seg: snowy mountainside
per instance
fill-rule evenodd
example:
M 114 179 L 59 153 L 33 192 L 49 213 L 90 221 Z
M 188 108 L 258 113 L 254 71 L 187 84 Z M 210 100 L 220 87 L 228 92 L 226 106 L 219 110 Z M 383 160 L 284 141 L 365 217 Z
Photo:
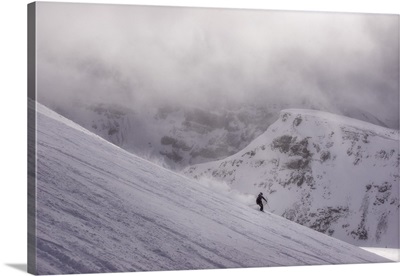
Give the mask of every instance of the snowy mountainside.
M 248 145 L 257 137 L 266 131 L 269 126 L 277 120 L 279 111 L 289 107 L 286 103 L 271 103 L 259 105 L 255 104 L 229 104 L 218 108 L 173 104 L 154 105 L 146 106 L 124 105 L 99 102 L 95 103 L 77 102 L 78 103 L 57 105 L 53 103 L 50 107 L 58 113 L 70 119 L 105 139 L 130 152 L 174 170 L 179 170 L 187 166 L 202 163 L 223 159 L 236 153 Z M 331 107 L 304 102 L 301 105 L 311 109 L 334 109 L 335 114 L 343 114 L 376 124 L 387 126 L 384 122 L 373 115 L 361 110 L 342 107 Z
M 388 260 L 269 213 L 263 213 L 208 189 L 191 180 L 131 154 L 37 103 L 37 211 L 36 215 L 37 229 L 37 274 L 50 274 L 193 269 L 318 264 L 384 262 Z
M 62 109 L 54 109 L 59 113 L 116 145 L 130 152 L 169 168 L 176 169 L 181 169 L 189 165 L 217 160 L 231 155 L 242 149 L 268 128 L 277 118 L 278 110 L 276 104 L 265 107 L 246 106 L 232 109 L 224 108 L 212 112 L 201 108 L 191 106 L 173 107 L 169 105 L 158 107 L 149 106 L 133 109 L 111 104 L 97 104 L 87 105 L 82 103 L 70 106 L 68 110 Z
M 293 109 L 281 111 L 279 119 L 265 132 L 244 149 L 234 155 L 223 160 L 191 166 L 184 170 L 185 174 L 197 179 L 210 178 L 225 182 L 233 188 L 244 193 L 255 194 L 263 191 L 269 200 L 270 211 L 303 225 L 356 245 L 399 248 L 399 130 L 389 129 L 346 117 L 318 111 Z

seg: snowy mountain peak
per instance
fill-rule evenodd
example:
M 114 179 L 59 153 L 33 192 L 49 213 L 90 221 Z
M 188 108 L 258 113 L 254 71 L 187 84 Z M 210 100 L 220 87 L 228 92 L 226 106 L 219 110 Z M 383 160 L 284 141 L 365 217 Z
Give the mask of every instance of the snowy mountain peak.
M 268 196 L 271 211 L 284 217 L 319 231 L 357 245 L 390 247 L 399 248 L 399 172 L 398 131 L 374 125 L 354 119 L 319 111 L 311 110 L 290 109 L 281 111 L 279 118 L 268 130 L 239 152 L 223 160 L 192 166 L 185 169 L 184 173 L 197 179 L 212 178 L 229 184 L 232 188 L 245 193 L 254 194 L 264 190 Z
M 326 125 L 333 126 L 352 127 L 360 130 L 364 130 L 368 132 L 374 132 L 375 134 L 382 135 L 386 136 L 391 139 L 399 139 L 399 130 L 390 129 L 364 121 L 344 116 L 322 111 L 317 110 L 299 109 L 285 109 L 280 112 L 280 119 L 284 122 L 287 120 L 293 124 L 293 126 L 299 126 L 302 122 L 304 118 L 306 121 L 310 120 L 320 124 L 316 126 L 321 126 L 321 122 Z M 315 131 L 315 129 L 311 129 L 311 131 Z

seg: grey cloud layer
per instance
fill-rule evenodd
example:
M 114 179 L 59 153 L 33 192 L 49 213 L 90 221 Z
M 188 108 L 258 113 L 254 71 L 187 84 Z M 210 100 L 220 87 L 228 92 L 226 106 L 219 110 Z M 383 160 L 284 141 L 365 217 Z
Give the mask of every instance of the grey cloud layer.
M 50 103 L 75 98 L 87 101 L 97 101 L 104 100 L 127 104 L 158 103 L 168 101 L 191 104 L 220 103 L 226 101 L 245 102 L 282 101 L 295 106 L 307 101 L 326 107 L 340 105 L 364 109 L 376 114 L 380 114 L 394 122 L 392 127 L 398 125 L 399 32 L 398 17 L 393 15 L 371 15 L 324 13 L 280 12 L 245 10 L 176 8 L 159 7 L 38 3 L 38 52 L 39 100 Z

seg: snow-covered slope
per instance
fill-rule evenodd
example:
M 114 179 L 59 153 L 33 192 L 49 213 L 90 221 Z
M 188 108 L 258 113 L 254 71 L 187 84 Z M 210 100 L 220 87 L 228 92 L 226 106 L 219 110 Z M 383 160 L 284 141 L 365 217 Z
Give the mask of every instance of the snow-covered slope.
M 318 264 L 385 262 L 385 259 L 272 214 L 263 213 L 210 190 L 187 178 L 167 170 L 135 156 L 93 134 L 38 103 L 37 125 L 37 274 L 46 274 L 191 269 Z
M 271 211 L 298 223 L 356 245 L 399 248 L 399 131 L 328 113 L 310 110 L 284 110 L 277 121 L 262 135 L 240 152 L 223 160 L 189 167 L 184 172 L 189 176 L 196 178 L 214 178 L 225 182 L 235 189 L 245 193 L 257 194 L 262 191 L 268 196 Z

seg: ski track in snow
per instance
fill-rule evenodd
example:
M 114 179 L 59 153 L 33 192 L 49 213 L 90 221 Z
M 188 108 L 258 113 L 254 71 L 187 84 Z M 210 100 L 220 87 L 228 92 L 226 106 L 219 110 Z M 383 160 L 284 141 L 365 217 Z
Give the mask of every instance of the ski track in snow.
M 278 266 L 376 262 L 388 262 L 388 260 L 269 213 L 264 213 L 216 193 L 183 176 L 174 173 L 135 156 L 119 148 L 78 126 L 37 103 L 37 274 L 48 274 L 164 270 Z

